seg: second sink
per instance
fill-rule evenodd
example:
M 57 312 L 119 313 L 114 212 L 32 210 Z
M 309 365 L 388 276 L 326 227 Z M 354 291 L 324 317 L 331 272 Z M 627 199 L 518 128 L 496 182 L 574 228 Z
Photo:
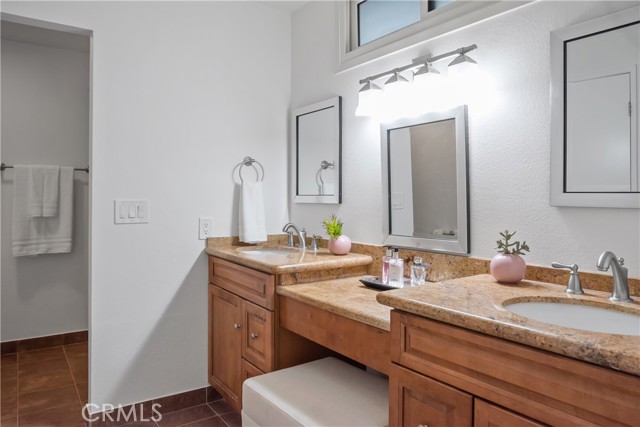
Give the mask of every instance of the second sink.
M 625 335 L 640 336 L 640 315 L 614 310 L 608 308 L 579 304 L 543 301 L 512 302 L 506 301 L 504 307 L 511 312 L 535 320 L 560 326 L 594 332 Z

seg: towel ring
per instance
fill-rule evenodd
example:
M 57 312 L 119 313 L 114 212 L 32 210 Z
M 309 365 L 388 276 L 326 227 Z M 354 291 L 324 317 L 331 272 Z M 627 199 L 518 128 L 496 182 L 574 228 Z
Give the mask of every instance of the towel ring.
M 239 167 L 239 172 L 238 170 L 239 177 L 242 183 L 244 182 L 242 175 L 242 168 L 245 166 L 253 166 L 256 171 L 257 177 L 257 181 L 263 181 L 264 179 L 264 169 L 260 162 L 248 156 L 246 156 L 240 164 Z M 254 163 L 258 165 L 260 167 L 261 173 L 261 175 L 255 167 Z

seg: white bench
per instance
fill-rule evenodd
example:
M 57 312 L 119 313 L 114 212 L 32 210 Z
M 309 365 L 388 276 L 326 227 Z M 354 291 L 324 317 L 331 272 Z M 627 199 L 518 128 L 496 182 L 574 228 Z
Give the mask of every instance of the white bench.
M 254 377 L 245 381 L 243 385 L 243 396 L 242 427 L 257 426 L 263 427 L 268 426 L 353 426 L 380 427 L 388 425 L 388 381 L 384 378 L 367 372 L 334 358 L 326 358 L 320 360 Z

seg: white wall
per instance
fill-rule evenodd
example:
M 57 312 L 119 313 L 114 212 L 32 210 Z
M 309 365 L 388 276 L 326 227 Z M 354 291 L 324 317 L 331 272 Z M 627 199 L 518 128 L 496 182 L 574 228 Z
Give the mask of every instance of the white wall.
M 2 160 L 10 164 L 53 164 L 82 167 L 89 162 L 89 53 L 16 42 L 3 39 L 1 47 L 2 69 Z M 11 247 L 11 229 L 13 198 L 13 170 L 6 170 L 2 175 L 1 272 L 2 342 L 88 329 L 88 175 L 83 172 L 74 174 L 74 241 L 72 253 L 66 254 L 54 254 L 35 257 L 13 257 Z
M 293 14 L 292 87 L 292 107 L 296 108 L 335 95 L 343 96 L 343 202 L 341 206 L 291 205 L 291 220 L 314 233 L 321 232 L 320 219 L 335 211 L 345 222 L 344 230 L 354 241 L 375 244 L 382 243 L 382 214 L 379 125 L 373 119 L 355 116 L 359 79 L 409 63 L 414 58 L 427 53 L 438 54 L 474 43 L 480 47 L 471 56 L 478 61 L 484 72 L 493 79 L 495 90 L 490 97 L 469 106 L 470 203 L 471 217 L 471 256 L 487 259 L 493 257 L 497 233 L 505 229 L 517 230 L 517 237 L 527 241 L 533 252 L 525 257 L 528 263 L 548 266 L 553 261 L 576 263 L 585 271 L 595 271 L 595 264 L 600 253 L 609 249 L 624 258 L 632 276 L 640 276 L 640 211 L 629 209 L 561 208 L 549 207 L 549 134 L 550 106 L 549 35 L 550 31 L 630 7 L 638 2 L 563 2 L 551 1 L 535 3 L 337 75 L 338 2 L 311 2 Z
M 93 82 L 92 217 L 90 323 L 90 400 L 95 403 L 135 402 L 205 386 L 207 382 L 207 270 L 203 241 L 197 240 L 198 215 L 213 215 L 215 236 L 237 235 L 237 199 L 231 170 L 246 154 L 258 159 L 265 167 L 265 198 L 270 201 L 266 214 L 268 233 L 279 232 L 287 219 L 286 184 L 288 109 L 290 94 L 290 15 L 274 8 L 247 2 L 1 2 L 4 12 L 93 30 Z M 147 225 L 113 225 L 113 200 L 117 198 L 149 198 L 151 222 Z

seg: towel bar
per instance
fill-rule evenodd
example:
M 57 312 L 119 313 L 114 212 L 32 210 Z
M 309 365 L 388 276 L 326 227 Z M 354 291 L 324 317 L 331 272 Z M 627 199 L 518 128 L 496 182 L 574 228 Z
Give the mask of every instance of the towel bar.
M 4 171 L 6 169 L 14 168 L 14 166 L 8 165 L 2 162 L 0 162 L 0 171 Z M 87 166 L 83 168 L 74 168 L 74 171 L 83 171 L 87 173 L 89 173 L 89 166 Z

